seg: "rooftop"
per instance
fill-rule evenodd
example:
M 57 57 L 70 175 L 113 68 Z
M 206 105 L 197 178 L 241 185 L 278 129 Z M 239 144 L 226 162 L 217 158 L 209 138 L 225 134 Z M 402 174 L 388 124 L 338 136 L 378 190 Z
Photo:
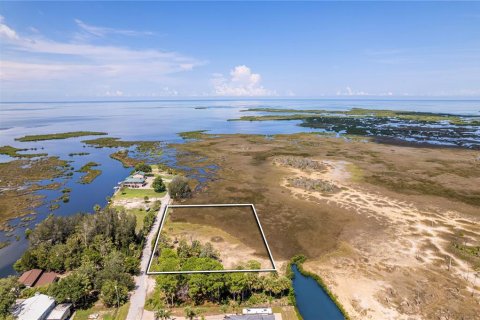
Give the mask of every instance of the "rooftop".
M 41 275 L 43 271 L 44 270 L 38 269 L 33 269 L 23 273 L 20 277 L 18 281 L 26 286 L 32 287 Z
M 127 177 L 124 181 L 126 183 L 144 183 L 145 181 L 145 179 L 143 178 L 137 178 L 131 176 Z
M 225 316 L 225 319 L 232 320 L 275 320 L 275 315 L 273 314 L 244 314 L 240 315 L 231 315 Z
M 54 272 L 43 272 L 34 285 L 36 287 L 46 285 L 55 282 L 57 279 L 57 274 Z
M 23 301 L 16 305 L 14 309 L 13 314 L 18 320 L 29 320 L 44 319 L 46 315 L 55 305 L 55 300 L 51 297 L 41 294 L 36 294 L 36 295 Z
M 64 317 L 65 313 L 69 312 L 71 308 L 72 304 L 68 303 L 63 303 L 65 304 L 60 304 L 55 307 L 50 313 L 47 317 L 47 320 L 51 320 L 64 319 Z

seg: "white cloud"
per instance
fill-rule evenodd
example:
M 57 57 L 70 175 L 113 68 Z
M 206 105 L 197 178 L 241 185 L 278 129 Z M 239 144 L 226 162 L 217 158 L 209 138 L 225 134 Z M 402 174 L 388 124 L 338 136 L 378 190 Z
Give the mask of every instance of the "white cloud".
M 374 93 L 370 93 L 360 90 L 354 90 L 349 86 L 348 86 L 343 90 L 338 90 L 336 94 L 338 96 L 391 96 L 394 94 L 391 92 Z
M 135 49 L 119 46 L 93 44 L 86 42 L 78 42 L 73 39 L 69 41 L 59 41 L 50 39 L 38 34 L 26 36 L 20 34 L 4 23 L 4 18 L 0 17 L 0 47 L 2 54 L 0 61 L 0 77 L 3 92 L 25 92 L 40 81 L 53 92 L 56 86 L 69 87 L 79 92 L 83 91 L 98 95 L 107 95 L 103 86 L 107 85 L 112 88 L 133 87 L 139 88 L 148 83 L 150 91 L 157 87 L 160 92 L 164 86 L 172 85 L 176 73 L 187 72 L 205 63 L 197 59 L 183 55 L 177 52 L 154 49 Z M 100 28 L 92 30 L 99 35 L 105 35 L 114 32 L 110 29 Z M 120 32 L 130 35 L 130 30 L 120 30 Z M 110 91 L 109 96 L 116 92 Z M 50 81 L 48 87 L 46 81 Z
M 124 96 L 124 92 L 120 90 L 111 90 L 113 91 L 107 90 L 104 95 L 108 97 L 120 97 Z
M 4 17 L 0 15 L 0 37 L 12 40 L 14 40 L 18 39 L 18 36 L 15 30 L 12 29 L 4 23 Z
M 221 96 L 269 96 L 276 95 L 277 92 L 266 89 L 260 84 L 261 80 L 260 74 L 252 73 L 251 69 L 244 65 L 240 65 L 231 70 L 229 79 L 225 78 L 224 75 L 219 73 L 213 74 L 212 83 L 214 90 L 214 95 Z
M 99 37 L 104 37 L 109 34 L 116 34 L 126 36 L 136 36 L 149 35 L 153 35 L 153 32 L 147 31 L 139 31 L 123 29 L 117 29 L 90 25 L 78 19 L 75 19 L 75 23 L 84 31 L 92 35 Z

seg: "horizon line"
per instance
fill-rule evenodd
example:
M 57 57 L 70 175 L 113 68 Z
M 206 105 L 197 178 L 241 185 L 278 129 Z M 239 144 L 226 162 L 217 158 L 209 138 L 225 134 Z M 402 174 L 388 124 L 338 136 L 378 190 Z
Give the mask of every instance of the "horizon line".
M 290 100 L 294 101 L 303 100 L 307 101 L 312 100 L 339 101 L 356 101 L 360 100 L 367 101 L 442 101 L 480 101 L 480 97 L 430 97 L 421 96 L 417 97 L 412 96 L 403 98 L 401 97 L 338 97 L 300 97 L 296 98 L 292 97 L 284 97 L 272 98 L 262 97 L 258 98 L 252 97 L 242 97 L 234 98 L 236 97 L 208 98 L 190 98 L 186 97 L 182 98 L 143 99 L 127 99 L 119 100 L 121 99 L 109 100 L 91 100 L 87 99 L 83 100 L 37 100 L 15 101 L 4 101 L 0 100 L 0 104 L 19 104 L 23 103 L 27 104 L 50 103 L 107 103 L 130 102 L 153 102 L 176 101 L 258 101 L 256 100 L 265 101 L 278 101 L 282 100 L 286 101 Z

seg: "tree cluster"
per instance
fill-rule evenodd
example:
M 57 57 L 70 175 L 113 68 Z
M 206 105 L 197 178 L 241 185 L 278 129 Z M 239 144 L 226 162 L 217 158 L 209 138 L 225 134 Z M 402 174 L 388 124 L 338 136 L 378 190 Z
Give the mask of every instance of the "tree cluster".
M 197 305 L 209 301 L 215 303 L 221 303 L 231 300 L 238 302 L 242 302 L 248 299 L 254 299 L 261 295 L 266 298 L 281 297 L 288 295 L 291 287 L 291 281 L 286 277 L 282 277 L 277 274 L 271 274 L 267 276 L 261 276 L 257 273 L 245 272 L 246 273 L 207 273 L 172 275 L 162 275 L 157 277 L 157 295 L 163 294 L 165 302 L 171 306 L 188 302 L 192 302 Z M 198 241 L 187 242 L 183 239 L 175 247 L 164 241 L 160 246 L 156 254 L 158 260 L 156 269 L 160 271 L 179 271 L 224 270 L 219 254 L 210 243 L 202 244 Z M 236 269 L 260 269 L 260 263 L 252 260 L 243 265 L 239 265 Z
M 11 307 L 15 302 L 20 290 L 20 285 L 17 281 L 17 277 L 9 277 L 7 278 L 0 278 L 0 319 L 8 319 L 10 312 Z
M 49 286 L 48 291 L 58 302 L 71 302 L 78 306 L 86 306 L 100 295 L 105 305 L 110 306 L 123 304 L 128 298 L 127 292 L 135 286 L 131 276 L 139 271 L 138 261 L 141 253 L 142 237 L 135 233 L 136 220 L 134 216 L 108 208 L 99 211 L 92 215 L 86 214 L 81 214 L 69 217 L 60 217 L 50 216 L 38 225 L 29 235 L 29 248 L 15 264 L 15 269 L 20 272 L 35 268 L 63 273 L 69 271 L 68 276 Z
M 135 165 L 135 171 L 141 171 L 145 173 L 151 173 L 152 171 L 152 167 L 149 165 L 142 162 L 143 163 L 137 163 L 139 164 Z
M 180 176 L 175 176 L 169 184 L 168 187 L 168 191 L 170 196 L 174 199 L 178 199 L 189 198 L 191 195 L 191 189 L 189 185 L 189 181 L 186 177 Z

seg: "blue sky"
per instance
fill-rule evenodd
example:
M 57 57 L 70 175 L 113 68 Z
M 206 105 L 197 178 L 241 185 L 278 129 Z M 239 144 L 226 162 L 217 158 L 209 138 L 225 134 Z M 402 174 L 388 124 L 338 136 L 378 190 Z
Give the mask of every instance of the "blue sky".
M 480 2 L 472 2 L 189 2 L 0 2 L 0 92 L 2 101 L 103 99 L 143 99 L 223 97 L 393 97 L 480 98 Z

